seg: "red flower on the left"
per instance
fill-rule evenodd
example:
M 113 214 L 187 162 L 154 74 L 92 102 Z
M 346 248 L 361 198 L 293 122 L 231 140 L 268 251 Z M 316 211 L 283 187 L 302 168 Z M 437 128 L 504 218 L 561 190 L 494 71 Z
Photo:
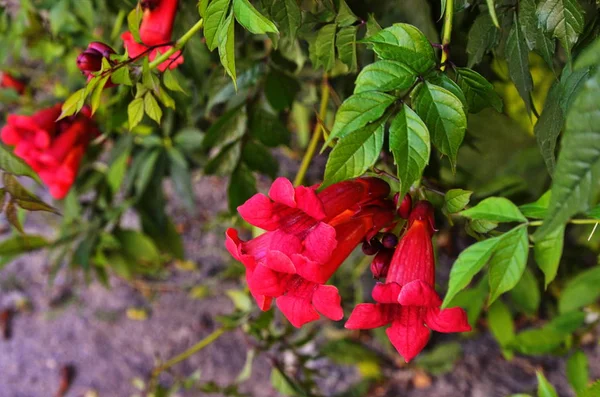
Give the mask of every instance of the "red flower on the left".
M 23 94 L 26 87 L 24 83 L 18 79 L 5 72 L 0 72 L 0 88 L 7 88 L 12 89 L 19 94 Z
M 10 114 L 7 119 L 7 123 L 0 131 L 0 137 L 5 144 L 15 146 L 14 153 L 25 161 L 40 177 L 49 188 L 51 195 L 58 200 L 65 197 L 75 180 L 80 164 L 90 140 L 100 133 L 91 118 L 91 111 L 86 107 L 77 115 L 57 121 L 55 120 L 60 116 L 62 104 L 58 104 L 52 107 L 41 110 L 30 116 Z

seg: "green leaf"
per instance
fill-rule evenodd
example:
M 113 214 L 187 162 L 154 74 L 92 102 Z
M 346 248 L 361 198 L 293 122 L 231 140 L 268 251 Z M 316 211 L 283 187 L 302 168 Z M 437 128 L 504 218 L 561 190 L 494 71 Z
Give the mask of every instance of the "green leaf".
M 205 22 L 203 31 L 206 43 L 210 51 L 213 51 L 219 45 L 219 39 L 218 34 L 222 27 L 225 23 L 230 4 L 230 0 L 212 0 L 206 10 Z
M 563 250 L 565 226 L 561 226 L 548 234 L 542 238 L 535 241 L 534 250 L 534 255 L 537 265 L 544 274 L 545 278 L 545 288 L 553 281 L 556 276 Z
M 234 31 L 233 14 L 232 11 L 220 27 L 217 34 L 218 38 L 218 48 L 221 64 L 224 66 L 225 70 L 232 80 L 235 88 L 237 91 L 237 82 L 235 64 L 235 42 Z M 234 7 L 235 5 L 235 0 L 234 1 Z
M 421 179 L 424 168 L 428 164 L 431 150 L 429 132 L 425 124 L 418 115 L 405 104 L 392 122 L 390 128 L 389 146 L 394 158 L 394 161 L 397 166 L 397 174 L 400 181 L 401 187 L 399 191 L 399 196 L 404 197 L 412 184 Z
M 276 26 L 264 16 L 247 0 L 233 0 L 233 11 L 238 22 L 249 31 L 254 34 L 277 33 L 279 32 Z
M 366 29 L 365 38 L 369 38 L 373 36 L 382 30 L 381 26 L 378 23 L 375 18 L 374 14 L 369 14 L 366 25 Z
M 117 85 L 124 85 L 130 86 L 134 85 L 129 74 L 130 69 L 126 67 L 121 67 L 116 69 L 112 72 L 110 76 L 111 82 Z
M 90 103 L 91 103 L 91 107 L 92 115 L 96 112 L 100 104 L 101 96 L 103 91 L 106 84 L 110 78 L 110 75 L 106 75 L 100 79 L 97 85 L 94 89 L 92 93 Z
M 562 291 L 559 299 L 558 306 L 560 313 L 566 313 L 574 311 L 593 303 L 600 297 L 600 288 L 597 287 L 600 285 L 600 266 L 594 266 L 594 267 L 580 273 L 568 282 Z
M 478 242 L 470 246 L 461 253 L 451 268 L 448 289 L 441 308 L 446 308 L 457 294 L 460 291 L 469 285 L 473 278 L 485 265 L 490 259 L 500 241 L 502 236 L 500 236 Z
M 538 397 L 559 397 L 555 389 L 547 380 L 544 376 L 542 372 L 538 371 L 536 374 L 538 381 L 538 392 L 537 390 Z
M 129 129 L 130 131 L 140 123 L 143 118 L 144 114 L 144 98 L 137 98 L 129 103 L 127 111 L 128 113 L 128 117 Z
M 83 107 L 85 102 L 86 94 L 86 89 L 82 88 L 74 93 L 65 100 L 62 106 L 61 113 L 58 118 L 57 121 L 69 116 L 73 115 L 80 111 Z
M 597 38 L 593 43 L 586 47 L 577 58 L 575 65 L 575 69 L 580 69 L 592 67 L 600 63 L 600 38 Z
M 201 148 L 203 143 L 204 138 L 204 134 L 201 130 L 191 127 L 180 130 L 176 133 L 173 139 L 174 144 L 183 151 L 191 153 Z
M 220 117 L 207 131 L 202 144 L 202 148 L 206 149 L 225 146 L 240 139 L 244 134 L 246 130 L 247 117 L 246 108 L 244 106 L 231 109 Z
M 56 214 L 60 214 L 57 209 L 47 204 L 40 199 L 20 184 L 20 183 L 12 174 L 4 173 L 3 176 L 4 190 L 10 194 L 12 198 L 10 201 L 22 208 L 31 211 L 42 211 L 51 212 Z
M 583 11 L 577 0 L 543 0 L 538 6 L 537 13 L 540 24 L 544 29 L 554 37 L 558 39 L 563 47 L 569 55 L 573 46 L 577 41 L 579 35 L 583 32 L 584 26 L 584 20 Z
M 534 126 L 534 130 L 539 148 L 549 173 L 553 176 L 556 161 L 555 150 L 557 140 L 565 122 L 565 117 L 560 105 L 562 94 L 562 88 L 560 82 L 554 82 L 548 94 L 540 117 Z
M 444 207 L 448 213 L 452 214 L 459 212 L 464 209 L 469 202 L 471 196 L 473 192 L 467 190 L 457 189 L 452 189 L 447 191 L 444 198 L 445 202 Z
M 403 63 L 411 68 L 418 74 L 422 74 L 428 71 L 434 67 L 436 63 L 435 53 L 428 39 L 415 27 L 409 24 L 397 23 L 392 26 L 382 30 L 362 40 L 362 42 L 372 44 L 374 50 L 378 56 L 385 60 L 394 60 Z
M 349 71 L 352 73 L 357 71 L 356 37 L 358 27 L 354 26 L 348 26 L 340 29 L 337 34 L 336 39 L 336 45 L 340 61 L 349 67 Z
M 345 100 L 337 111 L 334 124 L 326 144 L 329 144 L 334 138 L 342 138 L 350 133 L 359 129 L 381 117 L 385 111 L 396 99 L 394 96 L 379 92 L 370 91 L 352 95 Z
M 250 170 L 243 164 L 239 164 L 237 168 L 232 173 L 228 190 L 228 200 L 230 212 L 235 213 L 238 206 L 242 205 L 246 201 L 255 194 L 257 193 L 256 186 L 256 181 L 254 176 Z
M 440 87 L 444 88 L 450 92 L 459 99 L 466 112 L 468 109 L 468 105 L 464 94 L 460 86 L 443 72 L 434 71 L 426 77 L 426 81 Z
M 280 111 L 291 108 L 297 94 L 301 89 L 300 84 L 296 78 L 276 69 L 272 69 L 269 73 L 266 78 L 264 91 L 269 103 L 273 108 L 275 110 Z
M 128 28 L 132 35 L 134 39 L 138 44 L 142 42 L 139 31 L 140 26 L 143 16 L 143 12 L 141 8 L 141 4 L 139 1 L 136 7 L 127 15 Z
M 465 113 L 462 104 L 458 98 L 449 91 L 441 87 L 426 83 L 419 85 L 413 93 L 413 105 L 414 109 L 428 127 L 433 143 L 440 152 L 448 156 L 453 169 L 455 169 L 457 158 L 458 150 L 464 138 L 467 122 Z
M 127 170 L 131 152 L 131 140 L 121 138 L 113 151 L 113 152 L 117 152 L 115 157 L 110 164 L 106 176 L 106 180 L 112 194 L 116 194 L 119 190 L 123 182 Z
M 552 195 L 548 212 L 543 224 L 534 235 L 534 239 L 541 239 L 550 232 L 565 224 L 569 218 L 577 213 L 587 211 L 590 207 L 591 202 L 595 197 L 599 186 L 597 182 L 600 178 L 600 113 L 597 106 L 600 96 L 600 71 L 596 71 L 593 77 L 586 82 L 575 100 L 568 114 L 565 130 L 562 140 L 562 146 L 557 163 L 552 184 Z
M 562 345 L 565 340 L 566 335 L 558 332 L 554 329 L 550 327 L 544 327 L 539 329 L 531 329 L 520 332 L 516 335 L 515 339 L 510 343 L 509 347 L 523 354 L 534 355 L 546 354 L 552 352 Z
M 468 66 L 471 67 L 476 64 L 480 63 L 484 55 L 494 47 L 500 39 L 500 32 L 493 24 L 493 22 L 489 14 L 480 14 L 475 20 L 468 33 L 467 52 L 469 57 Z
M 331 152 L 329 156 L 325 170 L 323 188 L 337 182 L 360 176 L 377 161 L 383 145 L 385 118 L 384 118 L 359 129 L 348 135 L 340 139 Z
M 193 188 L 192 178 L 187 160 L 186 160 L 184 155 L 177 149 L 171 146 L 167 151 L 170 162 L 169 166 L 171 179 L 172 180 L 175 191 L 183 203 L 186 209 L 191 213 L 195 213 L 196 206 Z
M 114 233 L 114 235 L 120 243 L 122 253 L 128 260 L 128 262 L 134 263 L 144 269 L 151 270 L 157 267 L 160 263 L 160 256 L 156 247 L 150 238 L 144 234 L 140 232 L 132 230 L 119 230 Z
M 237 141 L 226 146 L 215 156 L 207 163 L 204 169 L 205 173 L 209 175 L 215 174 L 221 176 L 228 176 L 233 172 L 239 163 L 241 156 L 241 142 Z
M 272 18 L 282 30 L 287 35 L 293 40 L 296 36 L 297 32 L 302 22 L 302 17 L 301 10 L 296 0 L 283 0 L 279 1 L 273 1 L 270 8 L 270 14 Z
M 526 106 L 527 113 L 529 115 L 532 106 L 531 99 L 531 93 L 533 90 L 533 82 L 529 67 L 529 63 L 528 58 L 529 50 L 519 23 L 515 15 L 513 25 L 506 40 L 505 51 L 505 57 L 508 64 L 508 69 L 510 77 L 516 87 Z
M 562 94 L 560 100 L 560 105 L 563 112 L 567 114 L 575 98 L 590 76 L 590 69 L 586 68 L 572 71 L 567 67 L 565 67 L 561 75 L 560 83 L 562 87 Z
M 271 372 L 271 376 L 270 378 L 272 387 L 278 392 L 285 396 L 295 396 L 304 395 L 304 393 L 299 393 L 298 386 L 294 384 L 292 380 L 286 375 L 282 373 L 280 369 L 276 367 L 274 367 Z
M 369 91 L 378 91 L 385 92 L 397 90 L 401 91 L 410 88 L 416 80 L 417 75 L 411 68 L 400 62 L 388 60 L 382 60 L 370 64 L 363 68 L 357 77 L 355 84 L 354 94 Z
M 498 223 L 496 222 L 479 219 L 469 220 L 468 227 L 469 229 L 476 233 L 485 234 L 498 227 Z
M 550 202 L 551 192 L 547 191 L 536 201 L 532 203 L 521 205 L 519 208 L 520 210 L 526 217 L 538 219 L 542 219 L 546 216 L 548 207 Z
M 31 167 L 25 163 L 22 159 L 16 156 L 7 146 L 0 142 L 0 169 L 15 175 L 22 176 L 26 176 L 31 178 L 35 180 L 36 182 L 41 183 L 41 181 L 37 173 L 31 169 Z
M 499 29 L 500 29 L 500 26 L 496 12 L 494 0 L 486 0 L 486 2 L 488 7 L 488 11 L 491 18 L 495 27 Z
M 284 124 L 273 114 L 261 108 L 257 108 L 252 115 L 250 123 L 250 134 L 268 147 L 275 147 L 281 145 L 288 145 L 291 138 L 290 133 Z
M 587 356 L 582 350 L 577 350 L 569 357 L 566 363 L 566 372 L 569 383 L 575 392 L 580 393 L 585 390 L 589 381 L 589 368 Z
M 335 61 L 335 48 L 336 28 L 336 24 L 329 24 L 322 27 L 318 32 L 314 46 L 315 46 L 315 55 L 314 68 L 316 69 L 322 66 L 326 72 L 331 70 L 333 68 Z
M 339 10 L 335 20 L 336 24 L 341 27 L 347 27 L 355 23 L 359 19 L 352 11 L 347 4 L 345 0 L 340 0 L 339 5 Z
M 461 359 L 463 355 L 463 351 L 460 343 L 456 342 L 445 342 L 437 345 L 431 349 L 417 356 L 414 362 L 417 366 L 426 370 L 430 374 L 436 376 L 451 372 L 454 368 L 457 361 Z M 361 396 L 368 395 L 365 393 L 359 395 Z M 355 397 L 359 397 L 358 393 Z
M 521 0 L 519 4 L 518 19 L 521 29 L 529 50 L 533 50 L 536 46 L 536 38 L 540 30 L 536 13 L 536 9 L 537 5 L 535 0 Z
M 490 331 L 501 347 L 506 347 L 515 338 L 515 327 L 511 313 L 509 309 L 502 301 L 498 300 L 489 307 L 487 318 Z
M 175 91 L 185 93 L 185 90 L 182 88 L 174 74 L 170 69 L 166 69 L 163 73 L 163 82 L 166 88 L 172 91 Z
M 37 250 L 49 246 L 51 243 L 42 236 L 34 235 L 13 235 L 0 241 L 0 256 L 5 257 L 9 257 Z
M 599 395 L 600 395 L 600 381 L 597 381 L 591 386 L 579 395 L 578 397 L 595 397 Z
M 202 18 L 206 18 L 207 8 L 209 4 L 210 0 L 200 0 L 198 4 L 198 10 L 199 14 Z
M 146 152 L 140 155 L 140 165 L 138 170 L 135 176 L 135 182 L 136 196 L 141 197 L 152 178 L 161 152 L 160 149 L 154 149 Z
M 530 269 L 526 268 L 520 280 L 510 292 L 511 299 L 519 311 L 531 316 L 535 316 L 538 312 L 541 300 L 541 296 L 536 277 Z
M 5 216 L 10 225 L 12 225 L 19 233 L 23 234 L 25 233 L 18 215 L 17 208 L 14 200 L 10 200 L 4 209 Z
M 150 91 L 144 97 L 144 110 L 147 115 L 158 124 L 160 124 L 163 115 L 162 110 L 159 105 L 154 96 Z
M 528 237 L 527 228 L 523 227 L 518 227 L 502 235 L 494 254 L 490 261 L 489 272 L 490 294 L 490 303 L 494 302 L 500 295 L 512 289 L 518 283 L 521 278 L 526 266 L 528 254 Z
M 493 107 L 497 112 L 502 112 L 503 104 L 501 97 L 495 92 L 493 85 L 486 80 L 483 76 L 471 69 L 465 68 L 457 68 L 458 79 L 458 83 L 464 93 L 470 113 L 477 113 L 487 107 Z
M 250 169 L 269 176 L 273 179 L 276 178 L 279 166 L 277 161 L 265 146 L 252 140 L 250 140 L 244 144 L 242 151 L 242 160 Z
M 526 222 L 527 220 L 520 211 L 517 206 L 507 199 L 502 197 L 490 197 L 483 200 L 474 207 L 468 209 L 461 212 L 460 215 L 475 219 L 481 219 L 499 222 Z

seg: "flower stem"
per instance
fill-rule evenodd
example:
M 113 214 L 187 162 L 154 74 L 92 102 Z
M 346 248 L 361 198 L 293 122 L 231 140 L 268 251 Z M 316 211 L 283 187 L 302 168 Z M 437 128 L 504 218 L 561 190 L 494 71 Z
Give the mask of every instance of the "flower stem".
M 200 30 L 203 27 L 204 21 L 202 18 L 191 27 L 185 34 L 178 39 L 172 47 L 163 54 L 153 60 L 149 65 L 149 67 L 151 70 L 156 68 L 165 61 L 166 61 L 176 52 L 182 49 L 185 44 L 190 40 L 192 36 Z
M 454 9 L 454 0 L 447 0 L 446 5 L 444 17 L 444 21 L 442 43 L 441 66 L 441 70 L 445 70 L 445 64 L 448 59 L 449 49 L 449 45 L 451 41 L 452 26 Z
M 158 377 L 162 372 L 183 361 L 200 351 L 212 343 L 216 340 L 228 330 L 224 327 L 222 327 L 217 329 L 207 336 L 185 351 L 174 357 L 168 360 L 162 364 L 156 367 L 152 371 L 150 384 L 154 384 Z
M 319 114 L 319 119 L 315 125 L 312 137 L 302 161 L 293 185 L 297 186 L 302 184 L 306 173 L 312 159 L 315 153 L 322 134 L 321 133 L 323 129 L 322 124 L 325 120 L 330 93 L 329 86 L 327 79 L 327 75 L 324 75 L 322 80 L 321 89 L 321 98 Z

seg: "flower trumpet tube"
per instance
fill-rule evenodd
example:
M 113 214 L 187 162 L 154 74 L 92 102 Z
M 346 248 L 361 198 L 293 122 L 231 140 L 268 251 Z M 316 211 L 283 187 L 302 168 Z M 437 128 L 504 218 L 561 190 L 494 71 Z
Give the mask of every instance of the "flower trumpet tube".
M 226 234 L 226 246 L 233 257 L 243 263 L 246 268 L 246 278 L 251 292 L 262 310 L 268 310 L 274 298 L 278 307 L 294 326 L 299 327 L 320 317 L 319 313 L 333 320 L 340 320 L 343 316 L 341 301 L 337 288 L 325 284 L 357 245 L 391 223 L 394 215 L 394 204 L 385 198 L 389 195 L 389 186 L 384 181 L 374 178 L 364 178 L 335 184 L 317 193 L 314 187 L 294 187 L 290 181 L 284 178 L 277 178 L 271 186 L 268 197 L 258 193 L 237 209 L 240 215 L 251 224 L 268 231 L 249 241 L 241 241 L 235 229 L 229 229 Z
M 430 335 L 430 330 L 447 333 L 454 332 L 465 332 L 471 330 L 465 311 L 459 308 L 440 309 L 441 300 L 435 290 L 435 261 L 431 239 L 434 232 L 433 208 L 428 201 L 419 201 L 411 212 L 408 221 L 408 229 L 398 244 L 390 264 L 385 283 L 377 283 L 372 292 L 372 297 L 377 303 L 366 303 L 357 305 L 345 325 L 347 329 L 370 329 L 390 325 L 385 332 L 394 346 L 408 363 L 427 345 Z
M 131 32 L 127 31 L 120 36 L 124 40 L 124 45 L 130 57 L 135 58 L 149 51 L 148 57 L 150 61 L 154 60 L 160 53 L 165 53 L 172 47 L 171 40 L 173 25 L 177 9 L 178 0 L 151 0 L 142 2 L 142 7 L 144 10 L 142 21 L 139 31 L 141 43 L 136 42 Z M 167 69 L 173 69 L 184 62 L 181 55 L 181 51 L 177 51 L 167 60 L 159 65 L 158 69 L 163 72 Z

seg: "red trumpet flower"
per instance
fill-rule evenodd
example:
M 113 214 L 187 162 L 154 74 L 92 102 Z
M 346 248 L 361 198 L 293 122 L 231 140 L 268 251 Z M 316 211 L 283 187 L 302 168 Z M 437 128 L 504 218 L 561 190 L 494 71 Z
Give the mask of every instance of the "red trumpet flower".
M 246 277 L 251 292 L 262 310 L 268 310 L 273 299 L 286 317 L 297 327 L 319 318 L 319 313 L 333 320 L 340 320 L 343 316 L 340 297 L 336 287 L 325 284 L 351 252 L 363 239 L 373 237 L 379 230 L 393 221 L 394 205 L 390 200 L 385 199 L 389 193 L 389 185 L 380 179 L 366 178 L 337 183 L 317 193 L 314 187 L 294 187 L 286 178 L 279 178 L 273 182 L 268 197 L 258 193 L 237 209 L 242 217 L 251 224 L 266 230 L 264 234 L 249 241 L 241 241 L 235 228 L 227 230 L 226 246 L 233 257 L 243 263 L 246 268 Z
M 154 60 L 160 53 L 164 53 L 172 47 L 171 42 L 171 38 L 174 20 L 177 9 L 178 0 L 154 0 L 142 2 L 144 13 L 141 25 L 139 31 L 142 44 L 136 42 L 132 34 L 128 31 L 122 34 L 124 45 L 130 57 L 134 58 L 143 54 L 149 51 L 149 60 Z M 172 69 L 183 63 L 183 58 L 180 51 L 177 51 L 167 60 L 158 66 L 159 70 L 164 72 L 167 68 Z
M 5 72 L 0 72 L 0 88 L 9 88 L 15 90 L 19 94 L 23 94 L 26 87 L 24 83 Z
M 60 116 L 62 104 L 58 104 L 53 107 L 41 110 L 31 116 L 16 115 L 10 114 L 7 119 L 7 123 L 0 131 L 0 137 L 5 144 L 15 146 L 14 154 L 21 158 L 35 171 L 49 188 L 52 196 L 57 199 L 64 198 L 74 181 L 82 158 L 91 139 L 99 133 L 90 117 L 91 111 L 85 107 L 80 114 L 58 121 L 54 121 Z
M 439 309 L 442 302 L 434 288 L 435 278 L 435 262 L 431 238 L 434 232 L 433 208 L 428 201 L 419 201 L 411 212 L 408 222 L 408 230 L 398 244 L 390 265 L 385 283 L 377 283 L 372 292 L 372 297 L 377 303 L 373 304 L 365 303 L 356 306 L 345 326 L 350 329 L 371 329 L 391 324 L 386 333 L 392 344 L 408 363 L 426 346 L 430 336 L 430 330 L 447 333 L 454 332 L 465 332 L 471 330 L 466 314 L 462 308 Z

